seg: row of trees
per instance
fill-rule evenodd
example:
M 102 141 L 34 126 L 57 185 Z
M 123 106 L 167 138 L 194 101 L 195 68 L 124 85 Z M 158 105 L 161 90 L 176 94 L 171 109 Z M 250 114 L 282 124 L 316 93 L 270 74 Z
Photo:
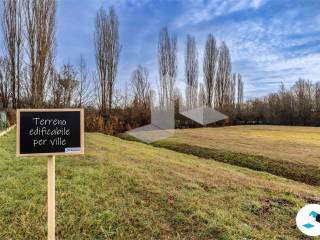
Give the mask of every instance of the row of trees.
M 282 84 L 278 92 L 272 93 L 266 97 L 261 99 L 253 99 L 243 106 L 243 110 L 241 119 L 247 121 L 252 121 L 261 123 L 293 125 L 313 125 L 320 126 L 320 82 L 313 83 L 309 80 L 303 79 L 299 79 L 292 87 L 288 89 Z
M 118 18 L 113 7 L 108 10 L 100 8 L 96 15 L 94 37 L 97 71 L 89 80 L 84 58 L 80 57 L 80 63 L 77 69 L 70 63 L 64 65 L 59 73 L 55 67 L 56 0 L 45 0 L 41 1 L 33 0 L 1 0 L 1 21 L 5 52 L 5 56 L 0 59 L 1 72 L 0 70 L 1 81 L 0 90 L 2 106 L 15 108 L 23 106 L 40 107 L 47 105 L 58 107 L 82 106 L 89 96 L 87 91 L 90 86 L 93 91 L 93 85 L 87 82 L 97 80 L 95 86 L 99 108 L 102 115 L 111 114 L 120 53 L 121 48 L 119 42 L 119 25 Z M 224 104 L 234 103 L 235 93 L 235 79 L 231 77 L 231 65 L 229 51 L 224 42 L 218 50 L 214 37 L 210 34 L 206 43 L 203 71 L 204 75 L 204 91 L 198 91 L 198 57 L 195 38 L 187 36 L 185 68 L 187 88 L 186 93 L 186 103 L 188 107 L 194 107 L 200 104 L 204 104 L 210 107 L 216 106 L 222 109 Z M 177 73 L 177 40 L 175 36 L 170 36 L 169 31 L 165 28 L 160 31 L 158 50 L 159 76 L 159 102 L 161 107 L 172 106 L 174 99 L 175 84 Z M 134 98 L 138 98 L 140 102 L 150 102 L 150 86 L 147 69 L 140 66 L 134 73 L 131 81 Z M 148 93 L 140 90 L 142 86 L 147 86 Z M 149 98 L 142 101 L 141 98 Z
M 55 68 L 55 48 L 56 44 L 55 40 L 56 22 L 56 0 L 44 0 L 40 1 L 36 0 L 1 0 L 0 3 L 1 30 L 4 44 L 3 48 L 4 56 L 0 57 L 0 104 L 2 108 L 7 108 L 32 107 L 37 108 L 46 106 L 49 107 L 63 107 L 82 106 L 92 101 L 92 88 L 91 77 L 86 66 L 85 60 L 81 55 L 79 62 L 76 67 L 69 63 L 64 65 L 60 71 Z
M 1 79 L 0 91 L 3 107 L 8 107 L 11 103 L 11 107 L 15 108 L 27 104 L 33 107 L 37 107 L 41 106 L 45 99 L 45 88 L 50 75 L 53 70 L 54 62 L 55 24 L 56 2 L 53 0 L 45 0 L 41 1 L 31 0 L 9 0 L 11 1 L 1 0 L 1 24 L 4 42 L 5 56 L 1 58 L 0 81 Z
M 189 35 L 187 37 L 185 51 L 185 79 L 186 83 L 185 96 L 185 106 L 189 109 L 201 106 L 214 107 L 222 111 L 236 110 L 236 105 L 240 106 L 243 102 L 243 82 L 240 74 L 232 74 L 231 60 L 229 50 L 224 41 L 219 48 L 213 35 L 209 33 L 205 46 L 203 65 L 203 83 L 199 83 L 198 79 L 199 71 L 199 63 L 196 42 L 195 38 Z M 170 36 L 167 28 L 163 28 L 160 32 L 158 51 L 159 75 L 159 90 L 160 106 L 164 107 L 172 105 L 174 97 L 175 82 L 177 73 L 177 41 L 175 36 Z
M 119 21 L 116 13 L 113 8 L 106 9 L 102 7 L 98 10 L 94 23 L 94 34 L 93 38 L 95 49 L 96 71 L 91 71 L 87 68 L 85 59 L 81 55 L 77 64 L 65 63 L 59 71 L 55 65 L 56 0 L 1 0 L 1 27 L 4 43 L 4 56 L 0 58 L 0 103 L 3 108 L 34 107 L 85 107 L 91 110 L 97 120 L 89 121 L 94 125 L 102 125 L 101 129 L 120 128 L 125 130 L 145 123 L 150 117 L 150 109 L 157 98 L 161 108 L 165 109 L 175 107 L 177 102 L 189 109 L 201 106 L 213 107 L 229 115 L 232 120 L 248 120 L 257 116 L 265 122 L 291 124 L 310 124 L 310 118 L 318 108 L 319 85 L 310 87 L 312 83 L 302 79 L 289 91 L 283 89 L 281 93 L 273 94 L 262 100 L 257 99 L 244 103 L 244 85 L 241 75 L 232 73 L 231 59 L 229 49 L 225 42 L 218 45 L 213 35 L 209 34 L 205 43 L 202 69 L 203 80 L 199 80 L 199 71 L 200 67 L 196 39 L 190 35 L 186 37 L 184 66 L 186 89 L 181 91 L 175 87 L 178 69 L 177 46 L 177 38 L 165 28 L 160 30 L 158 46 L 158 69 L 159 79 L 157 92 L 151 89 L 148 70 L 140 65 L 133 71 L 129 86 L 125 86 L 124 92 L 115 89 L 121 49 L 119 31 Z M 288 110 L 285 115 L 279 106 L 283 106 L 284 99 Z M 312 89 L 312 98 L 306 98 L 307 89 Z M 299 96 L 301 89 L 303 97 Z M 181 97 L 184 90 L 185 97 Z M 289 119 L 300 119 L 294 121 Z
M 97 92 L 99 95 L 98 99 L 100 107 L 100 111 L 106 121 L 109 114 L 109 118 L 112 112 L 112 104 L 114 92 L 115 83 L 117 74 L 120 51 L 121 48 L 119 42 L 119 27 L 118 18 L 113 8 L 110 8 L 108 13 L 104 8 L 100 8 L 96 16 L 95 23 L 94 41 L 95 45 L 95 53 L 99 83 Z

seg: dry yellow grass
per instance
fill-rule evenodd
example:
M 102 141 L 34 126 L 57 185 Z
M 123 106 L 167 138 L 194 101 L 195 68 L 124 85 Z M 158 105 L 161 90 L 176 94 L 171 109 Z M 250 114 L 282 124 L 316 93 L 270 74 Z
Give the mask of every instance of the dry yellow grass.
M 177 130 L 175 135 L 167 140 L 165 141 L 170 142 L 188 144 L 198 146 L 218 149 L 256 155 L 261 155 L 269 158 L 278 159 L 317 166 L 320 166 L 320 127 L 302 127 L 280 126 L 262 126 L 256 125 L 254 126 L 235 126 L 219 128 L 209 128 L 189 129 Z
M 157 148 L 136 142 L 131 142 L 100 134 L 86 134 L 86 156 L 57 157 L 56 169 L 57 185 L 57 239 L 96 239 L 236 239 L 302 239 L 302 234 L 295 228 L 295 216 L 298 210 L 307 203 L 319 202 L 320 188 L 277 177 L 272 175 L 179 153 L 165 149 Z M 13 132 L 0 139 L 0 240 L 17 239 L 31 240 L 46 239 L 46 158 L 15 158 L 15 136 Z

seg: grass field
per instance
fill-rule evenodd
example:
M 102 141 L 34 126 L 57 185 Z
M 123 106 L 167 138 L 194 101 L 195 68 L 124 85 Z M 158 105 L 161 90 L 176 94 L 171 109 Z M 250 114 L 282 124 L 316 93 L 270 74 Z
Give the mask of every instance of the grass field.
M 248 169 L 208 160 L 136 142 L 123 140 L 113 137 L 93 133 L 86 135 L 86 156 L 58 157 L 56 165 L 57 190 L 57 239 L 208 239 L 304 239 L 295 226 L 295 216 L 299 208 L 310 202 L 319 203 L 320 188 Z M 0 139 L 0 239 L 46 239 L 46 189 L 47 185 L 46 158 L 16 158 L 14 131 Z
M 170 140 L 180 143 L 190 143 L 203 147 L 216 148 L 249 154 L 260 155 L 276 159 L 281 159 L 297 163 L 301 163 L 313 165 L 320 167 L 320 127 L 300 127 L 284 126 L 248 125 L 246 126 L 235 126 L 220 128 L 207 128 L 176 130 L 176 134 Z
M 320 128 L 312 127 L 296 127 L 274 126 L 236 126 L 220 128 L 207 128 L 176 130 L 175 136 L 159 142 L 155 145 L 186 153 L 190 153 L 205 158 L 212 158 L 216 160 L 246 167 L 257 170 L 264 171 L 281 176 L 315 185 L 320 185 Z

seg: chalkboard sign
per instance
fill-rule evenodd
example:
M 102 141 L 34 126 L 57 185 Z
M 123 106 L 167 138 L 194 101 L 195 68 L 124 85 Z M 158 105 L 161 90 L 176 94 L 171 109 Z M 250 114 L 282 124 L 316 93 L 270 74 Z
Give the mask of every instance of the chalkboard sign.
M 16 146 L 17 156 L 46 156 L 59 155 L 82 154 L 84 153 L 84 124 L 83 115 L 84 117 L 83 109 L 19 109 L 17 112 L 17 142 Z

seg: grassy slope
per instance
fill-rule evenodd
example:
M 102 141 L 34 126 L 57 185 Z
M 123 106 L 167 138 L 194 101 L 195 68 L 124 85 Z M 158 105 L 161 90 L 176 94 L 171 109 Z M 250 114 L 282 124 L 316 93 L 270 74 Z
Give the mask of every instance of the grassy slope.
M 236 127 L 191 129 L 177 130 L 175 135 L 168 139 L 159 142 L 154 145 L 172 149 L 180 152 L 189 153 L 206 158 L 212 158 L 216 160 L 267 172 L 281 176 L 311 184 L 320 185 L 320 128 L 304 127 L 263 126 L 234 126 Z
M 308 164 L 320 167 L 320 127 L 299 127 L 285 126 L 250 125 L 246 126 L 235 126 L 220 128 L 206 128 L 192 129 L 176 130 L 176 135 L 170 139 L 180 143 L 190 143 L 204 147 L 216 148 L 249 154 L 261 155 L 275 159 L 281 159 L 292 162 Z
M 57 189 L 57 234 L 60 239 L 148 239 L 152 238 L 171 239 L 299 239 L 303 238 L 295 227 L 295 215 L 299 208 L 308 202 L 318 202 L 316 196 L 320 194 L 319 188 L 314 187 L 276 177 L 271 175 L 212 161 L 206 161 L 196 157 L 146 145 L 136 142 L 130 142 L 99 134 L 86 134 L 86 157 L 58 157 L 56 165 Z M 0 239 L 46 239 L 46 158 L 14 158 L 15 141 L 13 132 L 0 139 Z

